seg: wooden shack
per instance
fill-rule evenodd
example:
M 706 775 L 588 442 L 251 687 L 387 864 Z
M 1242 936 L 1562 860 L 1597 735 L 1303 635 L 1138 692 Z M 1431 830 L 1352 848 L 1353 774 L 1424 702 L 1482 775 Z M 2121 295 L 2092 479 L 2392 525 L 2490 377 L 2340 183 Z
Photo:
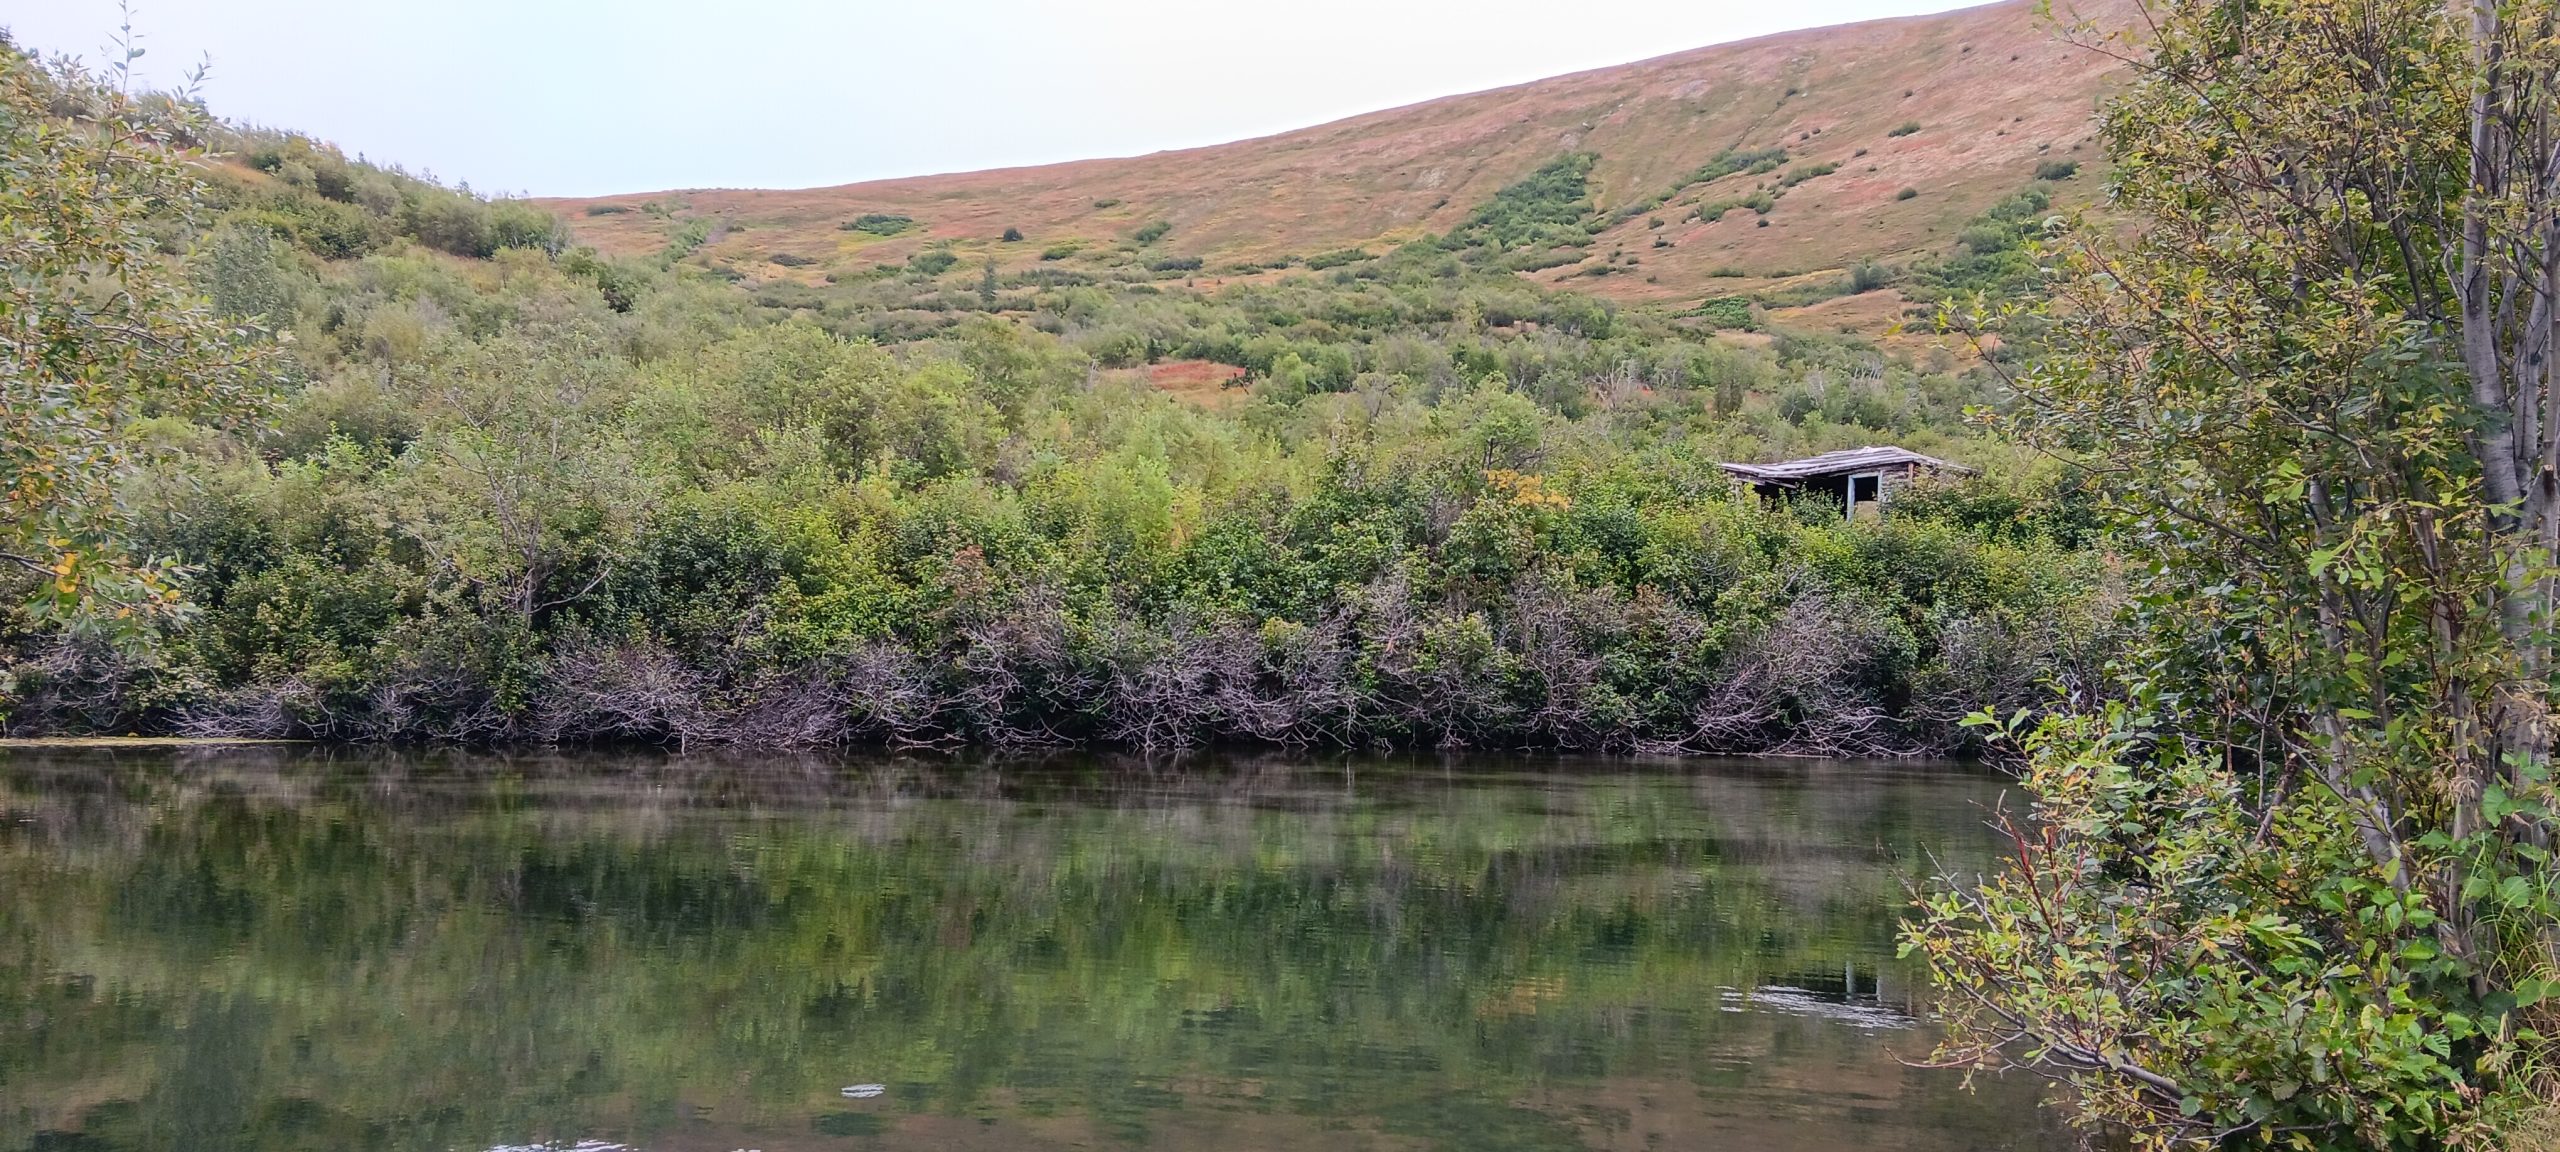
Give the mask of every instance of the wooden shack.
M 1839 502 L 1846 517 L 1880 513 L 1898 492 L 1924 477 L 1943 474 L 1970 475 L 1973 469 L 1901 448 L 1870 446 L 1768 464 L 1723 463 L 1721 467 L 1766 497 L 1778 498 L 1807 493 L 1824 494 Z

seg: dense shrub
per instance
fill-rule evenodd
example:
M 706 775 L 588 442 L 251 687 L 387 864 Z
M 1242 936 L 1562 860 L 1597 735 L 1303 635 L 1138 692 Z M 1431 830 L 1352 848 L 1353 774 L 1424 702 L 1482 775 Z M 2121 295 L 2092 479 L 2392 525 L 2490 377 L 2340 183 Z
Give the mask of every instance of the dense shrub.
M 1999 202 L 1961 229 L 1957 252 L 1916 267 L 1907 293 L 1922 304 L 1978 295 L 1994 300 L 2017 299 L 2040 288 L 2041 273 L 2030 249 L 2030 240 L 2041 231 L 2052 200 L 2043 190 L 2031 188 Z
M 561 223 L 529 205 L 482 200 L 281 141 L 251 160 L 190 259 L 215 310 L 291 331 L 299 387 L 259 429 L 168 428 L 169 453 L 131 493 L 153 551 L 191 565 L 196 619 L 141 657 L 13 623 L 12 730 L 166 730 L 454 741 L 1111 742 L 1156 746 L 1234 739 L 1310 744 L 1888 753 L 1960 748 L 1954 717 L 1980 702 L 2039 703 L 2044 680 L 2088 684 L 2103 575 L 2069 509 L 2083 498 L 1963 437 L 1962 410 L 1992 397 L 1982 378 L 1923 368 L 1858 342 L 1787 334 L 1748 349 L 1698 330 L 1757 326 L 1749 299 L 1710 299 L 1683 322 L 1522 281 L 1506 268 L 1579 260 L 1594 227 L 1586 157 L 1564 157 L 1501 192 L 1448 238 L 1313 257 L 1310 271 L 1195 292 L 1158 276 L 1202 267 L 1195 257 L 1131 258 L 939 282 L 960 260 L 947 246 L 808 286 L 699 265 L 723 223 L 673 202 L 642 208 L 667 236 L 658 259 L 617 260 L 564 244 Z M 1983 485 L 1921 495 L 1881 524 L 1741 494 L 1711 461 L 1797 455 L 1886 436 L 1995 466 Z M 1784 163 L 1775 150 L 1728 155 L 1729 175 Z M 1965 239 L 1967 253 L 2015 250 L 1998 230 Z
M 1780 180 L 1781 187 L 1792 187 L 1810 180 L 1835 173 L 1841 166 L 1835 162 L 1826 162 L 1788 171 Z
M 1749 298 L 1738 296 L 1723 296 L 1706 300 L 1690 313 L 1717 328 L 1744 330 L 1757 329 L 1758 323 Z
M 915 222 L 911 217 L 897 214 L 867 213 L 842 223 L 838 226 L 840 230 L 860 232 L 883 237 L 890 237 L 904 233 L 915 226 Z
M 1534 246 L 1579 245 L 1589 241 L 1592 205 L 1587 196 L 1587 179 L 1597 156 L 1590 153 L 1571 153 L 1550 161 L 1520 181 L 1505 187 L 1447 238 L 1450 244 L 1502 253 Z

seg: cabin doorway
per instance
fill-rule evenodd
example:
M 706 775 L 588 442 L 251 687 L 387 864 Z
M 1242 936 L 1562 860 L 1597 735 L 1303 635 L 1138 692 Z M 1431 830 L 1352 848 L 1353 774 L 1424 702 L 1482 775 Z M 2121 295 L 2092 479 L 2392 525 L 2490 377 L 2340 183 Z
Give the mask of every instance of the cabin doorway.
M 1853 520 L 1862 515 L 1874 516 L 1881 514 L 1882 491 L 1882 473 L 1867 473 L 1848 476 L 1846 484 L 1846 517 Z

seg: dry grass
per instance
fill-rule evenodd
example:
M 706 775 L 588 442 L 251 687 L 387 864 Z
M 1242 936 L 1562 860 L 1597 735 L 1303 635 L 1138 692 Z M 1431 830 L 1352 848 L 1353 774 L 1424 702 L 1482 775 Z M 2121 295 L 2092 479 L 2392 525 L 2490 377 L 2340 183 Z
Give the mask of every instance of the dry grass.
M 967 270 L 992 255 L 1008 270 L 1037 266 L 1044 247 L 1079 240 L 1089 253 L 1111 246 L 1145 220 L 1170 220 L 1175 231 L 1154 250 L 1223 265 L 1362 246 L 1381 252 L 1400 240 L 1453 227 L 1503 186 L 1567 150 L 1597 152 L 1592 186 L 1604 211 L 1661 193 L 1726 147 L 1785 146 L 1791 168 L 1829 162 L 1839 171 L 1791 188 L 1765 219 L 1741 210 L 1712 225 L 1686 219 L 1690 200 L 1738 193 L 1766 177 L 1733 176 L 1620 224 L 1595 240 L 1595 254 L 1621 248 L 1642 258 L 1640 273 L 1572 281 L 1576 288 L 1623 300 L 1686 300 L 1733 290 L 1711 271 L 1740 268 L 1755 278 L 1942 249 L 1967 219 L 2032 181 L 2037 163 L 2059 156 L 2084 162 L 2084 176 L 2055 187 L 2066 200 L 2095 188 L 2094 98 L 2123 75 L 2111 61 L 2060 43 L 2024 0 L 1982 8 L 1785 34 L 1366 115 L 1274 137 L 1157 155 L 788 191 L 709 190 L 554 201 L 583 241 L 622 255 L 657 252 L 674 222 L 639 210 L 588 218 L 588 203 L 678 204 L 676 215 L 722 215 L 748 227 L 705 245 L 698 259 L 729 262 L 760 277 L 816 282 L 827 270 L 899 262 L 931 243 L 950 242 Z M 871 211 L 913 215 L 919 228 L 878 241 L 837 230 L 841 222 Z M 822 256 L 821 265 L 787 270 L 764 261 L 772 250 Z M 2129 0 L 2078 0 L 2081 11 L 2121 18 Z M 1889 131 L 1914 120 L 1923 130 L 1897 137 Z M 1020 228 L 1024 241 L 999 243 L 1005 228 Z M 1923 195 L 1895 200 L 1906 185 Z
M 2510 1134 L 2514 1141 L 2511 1152 L 2560 1152 L 2560 1102 L 2545 1107 Z
M 1154 364 L 1143 371 L 1147 381 L 1155 389 L 1205 408 L 1222 408 L 1237 402 L 1249 394 L 1241 385 L 1245 370 L 1235 366 L 1200 360 L 1185 360 Z

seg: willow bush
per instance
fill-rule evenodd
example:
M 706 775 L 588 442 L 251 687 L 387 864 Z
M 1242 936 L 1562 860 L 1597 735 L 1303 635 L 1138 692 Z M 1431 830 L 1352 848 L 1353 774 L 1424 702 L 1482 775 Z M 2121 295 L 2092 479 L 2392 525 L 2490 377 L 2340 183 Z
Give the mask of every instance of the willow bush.
M 2119 664 L 2123 702 L 2044 720 L 1979 718 L 2023 751 L 2031 810 L 2011 815 L 2018 864 L 1981 882 L 1955 877 L 1927 898 L 1906 939 L 1958 996 L 1947 1061 L 1982 1067 L 2017 1059 L 2068 1075 L 2089 1120 L 2129 1132 L 2140 1147 L 2508 1148 L 2553 1094 L 2551 981 L 2560 976 L 2552 849 L 2554 593 L 2560 593 L 2560 401 L 2551 373 L 2560 269 L 2560 173 L 2548 159 L 2560 129 L 2560 15 L 2547 3 L 2281 0 L 2164 5 L 2138 54 L 2141 82 L 2105 112 L 2113 205 L 2140 226 L 2066 229 L 2048 248 L 2057 302 L 1969 320 L 2049 322 L 2048 358 L 2018 381 L 2013 428 L 2030 442 L 2086 459 L 2127 559 L 2137 642 Z

